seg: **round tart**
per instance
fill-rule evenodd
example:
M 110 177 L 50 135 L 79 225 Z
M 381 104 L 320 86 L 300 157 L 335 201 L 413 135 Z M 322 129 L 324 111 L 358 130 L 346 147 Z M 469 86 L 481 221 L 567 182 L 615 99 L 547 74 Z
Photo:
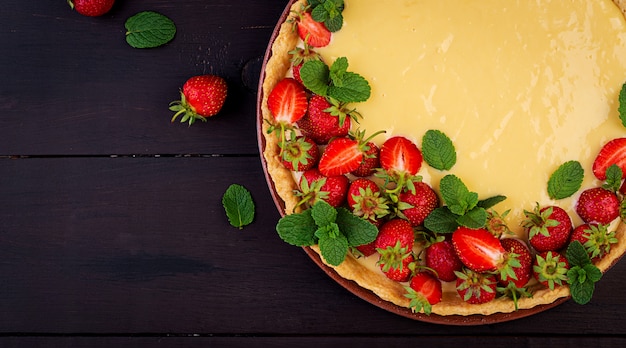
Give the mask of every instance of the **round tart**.
M 398 1 L 382 7 L 374 0 L 353 1 L 345 0 L 343 28 L 333 33 L 329 44 L 314 49 L 328 65 L 346 57 L 350 70 L 360 74 L 370 83 L 371 94 L 367 101 L 352 104 L 362 118 L 352 124 L 353 132 L 364 128 L 368 134 L 383 131 L 371 140 L 381 147 L 389 137 L 401 136 L 421 147 L 424 134 L 430 130 L 437 130 L 452 140 L 457 160 L 451 168 L 435 169 L 425 164 L 419 170 L 420 179 L 435 189 L 441 200 L 440 181 L 451 174 L 462 179 L 469 189 L 484 198 L 502 195 L 507 198 L 495 206 L 499 213 L 507 212 L 506 221 L 512 237 L 527 241 L 529 229 L 522 226 L 535 206 L 563 206 L 575 227 L 584 223 L 575 211 L 580 192 L 603 184 L 591 173 L 594 160 L 604 144 L 623 135 L 624 129 L 619 120 L 618 97 L 626 76 L 626 0 L 557 2 L 551 1 L 528 2 L 478 0 L 459 4 L 453 1 Z M 316 245 L 304 249 L 332 278 L 357 295 L 378 306 L 404 316 L 436 323 L 471 325 L 503 321 L 523 317 L 558 305 L 570 297 L 570 289 L 566 284 L 549 289 L 533 278 L 526 287 L 531 296 L 512 300 L 504 295 L 484 304 L 470 304 L 463 300 L 455 288 L 455 282 L 443 282 L 443 298 L 429 309 L 430 315 L 410 309 L 411 301 L 406 295 L 408 282 L 390 280 L 377 265 L 378 253 L 367 257 L 356 257 L 352 252 L 338 265 L 329 265 Z M 266 55 L 259 88 L 258 123 L 260 148 L 268 183 L 282 216 L 302 212 L 299 182 L 302 173 L 285 167 L 275 118 L 268 105 L 268 98 L 279 82 L 292 75 L 292 52 L 305 46 L 295 27 L 308 1 L 290 1 L 273 34 Z M 585 174 L 576 193 L 556 198 L 545 188 L 560 164 L 574 161 L 581 164 Z M 599 271 L 606 272 L 626 251 L 623 223 L 617 218 L 610 223 L 609 230 L 615 233 L 609 254 L 593 260 Z M 422 246 L 417 242 L 413 254 L 421 261 Z M 318 148 L 324 153 L 325 142 Z M 533 257 L 540 252 L 531 249 Z M 422 223 L 415 231 L 424 230 Z

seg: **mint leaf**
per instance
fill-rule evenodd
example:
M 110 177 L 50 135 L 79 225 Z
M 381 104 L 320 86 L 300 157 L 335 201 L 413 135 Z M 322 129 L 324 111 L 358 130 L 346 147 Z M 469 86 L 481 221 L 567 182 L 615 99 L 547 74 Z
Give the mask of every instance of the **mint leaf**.
M 438 233 L 450 233 L 456 230 L 460 226 L 457 222 L 458 215 L 453 214 L 447 207 L 438 207 L 428 215 L 424 221 L 424 227 L 433 232 Z
M 566 257 L 568 261 L 571 266 L 577 266 L 582 267 L 586 265 L 591 263 L 590 259 L 585 249 L 581 243 L 577 241 L 573 241 L 568 247 L 566 251 Z
M 337 266 L 343 262 L 348 252 L 349 247 L 347 238 L 340 232 L 337 224 L 333 223 L 332 224 L 319 228 L 315 233 L 319 240 L 318 244 L 321 252 L 321 254 L 325 261 L 331 265 Z
M 322 227 L 326 226 L 332 223 L 334 223 L 337 216 L 337 212 L 331 205 L 324 201 L 321 200 L 315 203 L 311 209 L 312 211 L 312 216 L 317 226 Z
M 341 75 L 341 80 L 335 79 L 333 81 L 333 85 L 330 86 L 328 90 L 328 96 L 342 102 L 348 103 L 353 102 L 362 102 L 369 99 L 371 90 L 369 84 L 365 78 L 353 72 L 346 72 Z
M 330 69 L 324 62 L 317 60 L 311 60 L 304 63 L 300 72 L 304 86 L 312 92 L 322 96 L 327 96 L 328 87 L 330 80 Z
M 127 19 L 125 24 L 126 32 L 126 40 L 129 45 L 135 48 L 154 48 L 165 44 L 169 42 L 174 38 L 176 31 L 176 27 L 173 21 L 167 17 L 159 13 L 151 11 L 145 11 L 138 13 Z
M 507 197 L 502 195 L 498 195 L 482 200 L 480 200 L 477 204 L 477 206 L 486 209 L 492 208 L 492 207 L 505 200 L 506 200 Z
M 324 23 L 327 28 L 332 32 L 340 30 L 343 24 L 343 18 L 342 13 L 344 6 L 343 0 L 326 0 L 322 1 L 310 1 L 309 5 L 313 8 L 311 12 L 312 17 L 315 21 Z
M 579 304 L 586 304 L 591 300 L 595 287 L 595 283 L 601 279 L 602 273 L 596 266 L 592 264 L 589 257 L 582 244 L 578 241 L 573 241 L 568 247 L 566 251 L 566 257 L 571 267 L 567 274 L 568 282 L 573 300 Z
M 443 199 L 451 212 L 457 215 L 463 215 L 477 205 L 478 201 L 478 193 L 470 192 L 463 182 L 457 177 L 454 175 L 450 174 L 443 177 L 440 182 L 440 191 Z
M 547 188 L 549 197 L 553 199 L 561 199 L 569 197 L 579 190 L 582 184 L 584 175 L 584 171 L 580 163 L 576 161 L 569 161 L 562 164 L 550 177 L 548 183 L 548 188 Z
M 281 218 L 277 224 L 276 229 L 281 239 L 289 244 L 296 246 L 310 246 L 316 244 L 317 240 L 315 233 L 318 228 L 314 220 L 311 215 L 311 208 L 301 213 L 287 215 Z
M 475 207 L 463 215 L 458 217 L 456 220 L 459 225 L 474 229 L 478 229 L 486 225 L 487 219 L 487 213 L 485 209 L 480 207 Z
M 336 222 L 341 232 L 346 236 L 349 246 L 357 246 L 367 244 L 374 241 L 378 234 L 378 229 L 372 224 L 365 220 L 354 215 L 348 210 L 344 208 L 339 208 L 337 211 L 337 215 Z
M 623 86 L 622 84 L 622 89 L 619 94 L 619 106 L 617 109 L 618 113 L 619 111 L 619 117 L 621 121 L 622 119 L 622 126 L 623 124 L 625 128 L 626 126 L 626 84 L 625 82 Z
M 254 220 L 255 208 L 250 192 L 243 186 L 236 184 L 231 184 L 222 197 L 222 203 L 229 221 L 231 225 L 240 229 L 249 224 Z
M 606 178 L 605 182 L 602 187 L 610 191 L 614 192 L 618 191 L 622 183 L 623 173 L 621 169 L 617 164 L 612 164 L 606 171 Z
M 567 274 L 569 279 L 577 279 L 570 286 L 570 290 L 573 300 L 577 303 L 583 305 L 588 303 L 592 298 L 595 287 L 594 283 L 590 280 L 577 277 L 579 268 L 576 267 L 569 270 Z
M 439 170 L 449 170 L 453 167 L 457 160 L 455 147 L 449 137 L 442 132 L 437 130 L 428 130 L 422 138 L 422 151 L 425 161 L 432 167 Z

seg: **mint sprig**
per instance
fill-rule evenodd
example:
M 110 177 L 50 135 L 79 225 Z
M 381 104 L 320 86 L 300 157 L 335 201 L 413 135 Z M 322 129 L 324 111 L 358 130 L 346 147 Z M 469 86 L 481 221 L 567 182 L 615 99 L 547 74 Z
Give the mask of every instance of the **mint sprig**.
M 568 281 L 572 298 L 577 304 L 586 304 L 591 300 L 595 287 L 595 283 L 601 279 L 602 273 L 596 266 L 592 264 L 588 254 L 582 244 L 578 241 L 573 241 L 568 247 L 566 251 L 566 257 L 570 265 L 570 269 L 567 273 Z
M 250 193 L 245 187 L 237 184 L 231 184 L 225 192 L 222 198 L 222 203 L 230 223 L 234 227 L 241 229 L 253 221 L 255 212 L 255 206 Z
M 276 227 L 278 233 L 281 239 L 292 245 L 299 246 L 310 246 L 318 244 L 323 258 L 330 265 L 337 266 L 343 262 L 350 248 L 369 243 L 375 240 L 379 230 L 373 224 L 352 214 L 349 210 L 342 208 L 335 209 L 324 201 L 319 201 L 310 208 L 301 213 L 290 214 L 280 219 Z
M 311 13 L 313 19 L 318 22 L 325 23 L 326 28 L 332 32 L 335 32 L 341 29 L 343 25 L 343 17 L 342 12 L 344 8 L 344 0 L 309 0 L 309 6 L 312 8 Z
M 344 57 L 339 57 L 330 67 L 321 61 L 308 61 L 303 64 L 300 73 L 303 83 L 310 91 L 318 95 L 334 99 L 342 103 L 353 103 L 366 101 L 371 96 L 371 88 L 367 80 L 359 74 L 347 71 L 348 67 L 348 60 Z
M 450 138 L 444 133 L 438 130 L 428 130 L 422 138 L 422 151 L 424 159 L 429 166 L 439 170 L 450 170 L 456 163 L 457 157 L 455 148 Z
M 619 96 L 619 103 L 618 110 L 620 119 L 625 128 L 626 126 L 626 84 L 625 82 L 621 89 Z
M 581 187 L 584 176 L 584 171 L 582 165 L 577 161 L 569 161 L 562 164 L 557 170 L 553 172 L 549 179 L 547 189 L 549 197 L 553 199 L 561 199 L 569 197 L 578 191 Z

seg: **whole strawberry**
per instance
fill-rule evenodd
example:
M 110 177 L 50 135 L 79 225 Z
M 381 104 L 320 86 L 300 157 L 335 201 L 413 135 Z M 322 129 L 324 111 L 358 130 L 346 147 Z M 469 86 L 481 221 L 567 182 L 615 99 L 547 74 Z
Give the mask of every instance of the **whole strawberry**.
M 381 191 L 378 185 L 372 180 L 365 178 L 358 178 L 351 182 L 348 190 L 347 199 L 348 205 L 353 214 L 366 220 L 379 227 L 382 221 L 382 219 L 390 213 L 388 203 L 388 201 L 385 196 L 381 195 Z
M 351 172 L 352 175 L 359 177 L 364 177 L 368 176 L 373 175 L 376 169 L 380 166 L 379 155 L 380 150 L 378 146 L 373 142 L 367 142 L 367 149 L 364 154 L 362 161 L 357 169 Z
M 111 9 L 114 4 L 115 0 L 69 0 L 67 1 L 71 8 L 75 10 L 82 15 L 94 17 L 103 15 L 107 13 Z
M 298 136 L 293 139 L 289 140 L 282 144 L 281 159 L 284 167 L 292 171 L 305 171 L 313 168 L 318 163 L 320 155 L 318 146 L 312 139 L 302 136 Z
M 435 271 L 439 279 L 446 282 L 455 280 L 456 276 L 455 272 L 461 271 L 464 266 L 456 254 L 452 243 L 449 238 L 435 239 L 429 242 L 427 246 L 424 250 L 424 257 L 426 266 Z
M 311 206 L 320 200 L 324 200 L 333 207 L 339 207 L 345 202 L 349 183 L 348 178 L 342 175 L 340 176 L 327 177 L 322 175 L 317 169 L 314 168 L 303 172 L 299 182 L 300 190 L 296 195 L 301 198 L 299 205 L 305 204 Z
M 530 280 L 532 276 L 532 265 L 533 261 L 531 253 L 526 243 L 516 238 L 505 238 L 501 239 L 501 243 L 506 252 L 518 255 L 517 258 L 520 263 L 520 267 L 512 267 L 516 277 L 507 276 L 503 278 L 499 277 L 498 281 L 501 286 L 505 287 L 512 283 L 515 288 L 523 288 Z
M 413 183 L 414 193 L 407 189 L 400 193 L 398 207 L 401 213 L 410 221 L 413 226 L 418 226 L 422 225 L 427 216 L 435 209 L 439 206 L 439 200 L 437 195 L 433 189 L 426 183 L 419 181 Z
M 303 134 L 312 138 L 317 144 L 327 144 L 333 137 L 344 137 L 348 135 L 351 125 L 351 121 L 350 116 L 343 111 L 339 105 L 333 105 L 324 97 L 317 95 L 313 95 L 309 101 L 308 112 L 302 119 L 297 122 L 299 128 Z
M 567 273 L 569 269 L 569 264 L 565 256 L 557 252 L 548 251 L 536 255 L 533 264 L 533 273 L 536 279 L 542 284 L 552 290 L 556 287 L 567 284 Z
M 584 247 L 592 261 L 595 261 L 601 258 L 610 252 L 612 245 L 618 242 L 618 240 L 615 236 L 615 231 L 608 231 L 608 225 L 591 223 L 592 224 L 583 224 L 576 227 L 572 232 L 569 243 L 576 241 L 579 241 Z
M 311 46 L 305 43 L 304 48 L 300 47 L 296 47 L 293 51 L 289 52 L 291 54 L 292 72 L 293 78 L 301 84 L 303 83 L 300 72 L 302 67 L 306 62 L 314 60 L 321 60 L 321 56 L 313 50 Z
M 470 304 L 480 304 L 492 301 L 496 296 L 497 280 L 495 275 L 487 273 L 478 273 L 466 268 L 465 268 L 460 272 L 456 272 L 457 277 L 456 284 L 456 290 L 462 300 Z
M 405 282 L 409 280 L 413 271 L 412 266 L 415 262 L 415 258 L 413 253 L 407 253 L 397 264 L 385 263 L 382 259 L 382 254 L 378 264 L 380 268 L 383 272 L 387 278 L 399 282 Z
M 227 85 L 224 79 L 218 76 L 212 75 L 202 75 L 189 78 L 184 84 L 180 94 L 181 100 L 170 102 L 170 110 L 176 112 L 170 121 L 174 122 L 178 116 L 182 115 L 181 122 L 188 122 L 190 126 L 197 120 L 206 121 L 206 118 L 216 115 L 221 109 L 227 96 Z
M 410 301 L 409 307 L 415 312 L 419 312 L 423 310 L 426 315 L 430 314 L 432 310 L 432 305 L 439 303 L 442 299 L 442 284 L 438 279 L 429 272 L 419 272 L 412 277 L 410 281 L 409 286 L 405 295 Z
M 580 195 L 576 205 L 576 211 L 583 221 L 603 224 L 608 224 L 620 216 L 620 202 L 616 194 L 613 192 L 601 187 L 596 187 L 590 189 L 584 190 Z
M 556 251 L 560 250 L 566 246 L 570 237 L 572 229 L 572 223 L 570 218 L 566 211 L 557 206 L 548 206 L 541 208 L 538 204 L 533 212 L 524 211 L 526 218 L 521 225 L 527 230 L 529 243 L 538 252 L 551 251 Z
M 391 268 L 397 269 L 401 267 L 402 263 L 407 256 L 412 253 L 415 237 L 414 230 L 410 223 L 406 220 L 397 218 L 388 221 L 379 229 L 379 233 L 375 241 L 375 245 L 380 255 L 379 264 L 384 271 Z

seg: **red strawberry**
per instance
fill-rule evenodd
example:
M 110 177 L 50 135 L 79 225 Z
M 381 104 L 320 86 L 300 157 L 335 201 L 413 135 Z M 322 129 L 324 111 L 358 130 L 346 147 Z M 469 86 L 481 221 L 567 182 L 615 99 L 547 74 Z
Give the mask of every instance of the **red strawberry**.
M 319 54 L 311 49 L 310 45 L 305 44 L 304 48 L 298 47 L 294 50 L 289 53 L 292 55 L 291 61 L 292 65 L 292 70 L 293 78 L 300 83 L 303 84 L 303 82 L 300 75 L 300 71 L 304 63 L 314 60 L 322 60 Z
M 459 227 L 452 235 L 452 241 L 457 255 L 466 267 L 478 273 L 487 272 L 499 272 L 501 278 L 511 277 L 516 278 L 513 268 L 520 267 L 520 263 L 514 255 L 507 252 L 502 245 L 499 239 L 494 236 L 485 229 L 472 229 L 465 227 Z
M 448 238 L 446 239 L 430 242 L 424 251 L 424 257 L 426 266 L 432 269 L 436 272 L 439 279 L 446 282 L 455 280 L 456 276 L 455 272 L 462 270 L 463 265 L 462 263 L 456 254 L 451 240 Z
M 400 261 L 399 259 L 398 265 L 393 265 L 390 263 L 384 263 L 382 260 L 382 254 L 381 256 L 381 260 L 379 260 L 379 266 L 387 278 L 399 282 L 405 282 L 409 280 L 413 271 L 411 264 L 415 262 L 415 259 L 412 253 L 407 253 Z
M 291 78 L 284 78 L 275 85 L 268 97 L 268 107 L 276 122 L 287 125 L 293 125 L 305 115 L 308 107 L 308 103 L 306 93 L 303 86 L 295 80 Z
M 224 79 L 218 76 L 212 75 L 201 75 L 189 78 L 183 86 L 181 93 L 181 100 L 170 103 L 170 110 L 176 112 L 170 121 L 174 122 L 179 115 L 183 115 L 180 122 L 188 122 L 190 125 L 199 119 L 206 122 L 206 118 L 216 115 L 221 109 L 224 104 L 227 94 L 227 85 Z
M 320 159 L 320 162 L 318 168 L 323 175 L 330 176 L 347 174 L 356 169 L 357 169 L 363 158 L 363 150 L 359 149 L 359 144 L 357 140 L 341 137 L 343 138 L 335 138 L 328 143 Z
M 538 204 L 533 212 L 523 211 L 527 219 L 522 222 L 522 226 L 527 230 L 529 243 L 537 252 L 551 251 L 549 250 L 557 251 L 565 247 L 569 240 L 572 229 L 571 219 L 565 210 L 557 206 L 548 206 L 541 209 Z
M 413 183 L 414 191 L 404 190 L 399 196 L 399 202 L 398 207 L 402 214 L 410 221 L 413 226 L 418 226 L 422 225 L 426 217 L 435 209 L 439 206 L 439 200 L 437 195 L 433 189 L 426 183 L 419 181 Z
M 560 253 L 553 251 L 547 251 L 536 255 L 533 265 L 533 272 L 536 279 L 542 284 L 552 290 L 556 287 L 567 283 L 567 273 L 569 269 L 569 264 L 566 258 Z
M 299 14 L 299 16 L 296 21 L 298 34 L 303 41 L 313 47 L 326 47 L 330 42 L 332 34 L 323 23 L 315 21 L 309 12 L 304 12 Z
M 579 241 L 583 246 L 592 260 L 593 261 L 602 258 L 604 255 L 609 254 L 612 244 L 619 242 L 615 236 L 615 231 L 608 232 L 608 226 L 603 224 L 584 224 L 576 227 L 572 232 L 569 243 L 575 241 Z
M 353 214 L 367 220 L 377 226 L 379 226 L 383 218 L 389 214 L 389 208 L 387 199 L 383 196 L 381 196 L 379 186 L 372 180 L 365 178 L 358 178 L 351 182 L 348 190 L 347 199 L 349 207 Z
M 412 253 L 415 237 L 413 229 L 411 225 L 407 220 L 396 218 L 383 224 L 375 241 L 375 245 L 380 255 L 379 263 L 384 271 L 390 268 L 399 268 L 405 258 Z
M 281 152 L 282 163 L 284 167 L 292 171 L 305 171 L 313 168 L 318 163 L 320 155 L 318 146 L 312 139 L 302 136 L 297 137 L 288 141 L 283 145 L 284 147 Z
M 366 142 L 367 149 L 364 154 L 362 161 L 357 169 L 352 171 L 351 174 L 358 177 L 365 177 L 374 174 L 376 168 L 380 167 L 379 155 L 380 149 L 375 143 L 371 142 Z
M 396 183 L 397 187 L 393 190 L 387 190 L 391 194 L 396 194 L 406 187 L 412 191 L 413 178 L 417 173 L 421 167 L 423 158 L 422 154 L 415 143 L 404 137 L 396 136 L 386 140 L 381 147 L 380 152 L 380 164 L 382 168 L 386 173 L 390 180 Z
M 355 254 L 356 257 L 364 256 L 367 257 L 372 255 L 376 253 L 377 251 L 375 245 L 375 241 L 370 243 L 358 246 L 355 247 L 357 251 Z
M 71 8 L 76 10 L 79 13 L 85 16 L 93 16 L 91 17 L 100 16 L 106 14 L 111 9 L 114 4 L 115 0 L 69 0 L 67 1 Z
M 442 284 L 438 279 L 429 272 L 419 272 L 412 277 L 407 291 L 408 293 L 404 296 L 410 299 L 409 307 L 415 312 L 420 312 L 422 309 L 426 315 L 431 314 L 432 309 L 432 305 L 439 303 L 442 299 Z
M 301 199 L 299 205 L 304 204 L 312 205 L 322 199 L 334 207 L 338 207 L 345 202 L 347 192 L 349 184 L 349 180 L 344 176 L 324 177 L 316 168 L 304 171 L 299 181 L 300 190 L 297 194 Z
M 457 277 L 456 284 L 456 289 L 461 299 L 470 304 L 480 304 L 489 302 L 496 298 L 497 281 L 495 275 L 484 273 L 478 273 L 466 268 L 465 268 L 460 272 L 456 272 Z
M 532 265 L 533 261 L 531 253 L 526 243 L 516 238 L 505 238 L 500 240 L 504 249 L 509 253 L 513 253 L 518 255 L 517 258 L 520 263 L 520 267 L 513 267 L 513 270 L 517 278 L 515 279 L 509 276 L 503 278 L 499 278 L 499 284 L 504 287 L 508 286 L 510 281 L 514 286 L 516 288 L 523 288 L 532 277 Z
M 613 192 L 601 187 L 596 187 L 590 189 L 584 190 L 580 195 L 576 204 L 576 211 L 583 221 L 588 222 L 593 222 L 603 224 L 608 224 L 620 216 L 620 202 L 616 194 Z
M 309 99 L 308 113 L 297 123 L 301 132 L 305 135 L 310 137 L 319 144 L 327 144 L 333 137 L 343 137 L 348 135 L 351 125 L 351 120 L 348 114 L 342 111 L 338 105 L 333 105 L 324 97 L 318 95 L 314 95 Z
M 600 180 L 606 180 L 606 172 L 609 167 L 614 164 L 620 167 L 623 173 L 626 173 L 626 138 L 617 138 L 610 141 L 604 145 L 598 154 L 593 164 L 592 169 L 595 176 Z

